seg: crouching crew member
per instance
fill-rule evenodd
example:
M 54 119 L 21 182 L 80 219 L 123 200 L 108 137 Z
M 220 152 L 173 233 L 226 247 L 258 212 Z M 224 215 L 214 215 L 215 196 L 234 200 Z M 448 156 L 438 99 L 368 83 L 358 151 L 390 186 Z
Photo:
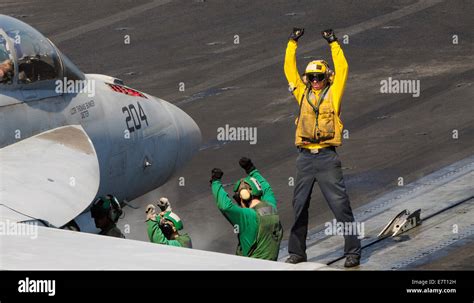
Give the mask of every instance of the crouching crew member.
M 104 235 L 108 236 L 121 238 L 125 238 L 120 229 L 115 225 L 122 214 L 122 210 L 117 198 L 111 195 L 106 195 L 108 196 L 98 198 L 94 203 L 91 209 L 91 215 L 95 222 L 97 228 L 101 229 L 100 235 Z
M 190 236 L 187 234 L 180 234 L 179 231 L 183 229 L 183 224 L 180 218 L 174 212 L 168 211 L 161 212 L 160 214 L 156 214 L 154 205 L 151 204 L 147 206 L 146 217 L 147 231 L 149 239 L 153 243 L 175 246 L 180 247 L 192 248 L 192 244 Z

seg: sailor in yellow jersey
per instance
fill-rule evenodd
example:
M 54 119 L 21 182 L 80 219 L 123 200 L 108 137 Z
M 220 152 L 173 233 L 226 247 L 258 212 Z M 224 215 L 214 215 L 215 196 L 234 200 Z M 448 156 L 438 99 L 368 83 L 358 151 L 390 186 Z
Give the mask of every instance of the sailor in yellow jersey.
M 297 162 L 297 174 L 293 202 L 295 220 L 291 230 L 289 241 L 289 257 L 286 262 L 291 263 L 305 262 L 307 258 L 306 251 L 306 239 L 308 227 L 308 210 L 314 183 L 318 182 L 319 186 L 337 221 L 348 227 L 353 222 L 354 218 L 344 183 L 340 160 L 336 151 L 336 147 L 341 145 L 343 125 L 340 116 L 341 101 L 348 73 L 348 65 L 341 47 L 332 29 L 323 31 L 322 35 L 329 43 L 335 68 L 335 72 L 331 70 L 327 62 L 323 60 L 314 60 L 308 64 L 302 77 L 298 72 L 296 62 L 296 51 L 299 38 L 305 33 L 303 28 L 294 28 L 287 46 L 284 65 L 284 70 L 290 89 L 299 105 L 299 113 L 296 122 L 295 144 L 299 151 Z M 361 248 L 359 236 L 350 232 L 355 229 L 351 229 L 344 233 L 345 244 L 344 249 L 346 257 L 345 267 L 353 267 L 359 265 L 360 261 Z

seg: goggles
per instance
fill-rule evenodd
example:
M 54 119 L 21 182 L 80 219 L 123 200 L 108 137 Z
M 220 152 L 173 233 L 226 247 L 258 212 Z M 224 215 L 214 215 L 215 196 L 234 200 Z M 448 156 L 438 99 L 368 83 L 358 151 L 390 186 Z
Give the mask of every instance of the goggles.
M 317 81 L 320 82 L 322 81 L 326 78 L 326 74 L 322 73 L 310 73 L 306 75 L 309 82 Z

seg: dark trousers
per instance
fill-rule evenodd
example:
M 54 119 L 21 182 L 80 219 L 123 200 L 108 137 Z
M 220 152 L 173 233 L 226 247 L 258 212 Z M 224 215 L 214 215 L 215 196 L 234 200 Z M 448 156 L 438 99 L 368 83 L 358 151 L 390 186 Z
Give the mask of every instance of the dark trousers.
M 334 148 L 326 148 L 321 150 L 316 154 L 311 154 L 309 150 L 299 149 L 299 154 L 297 160 L 297 173 L 293 199 L 294 217 L 294 225 L 292 226 L 289 241 L 289 254 L 307 258 L 306 251 L 306 240 L 308 228 L 308 210 L 314 183 L 318 182 L 320 188 L 329 206 L 338 222 L 354 222 L 354 218 L 346 190 L 342 172 L 341 163 L 337 154 Z M 361 250 L 361 245 L 357 235 L 344 235 L 345 244 L 344 249 L 345 255 L 351 254 L 360 256 Z

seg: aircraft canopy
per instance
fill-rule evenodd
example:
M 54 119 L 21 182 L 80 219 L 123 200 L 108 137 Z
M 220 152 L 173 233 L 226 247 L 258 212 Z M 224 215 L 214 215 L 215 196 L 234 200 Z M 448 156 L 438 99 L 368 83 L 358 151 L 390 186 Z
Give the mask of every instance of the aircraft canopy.
M 84 79 L 83 73 L 66 57 L 57 49 L 51 41 L 34 28 L 23 22 L 15 18 L 0 14 L 0 84 L 10 84 L 29 85 L 33 83 L 48 82 L 66 77 L 73 80 Z

